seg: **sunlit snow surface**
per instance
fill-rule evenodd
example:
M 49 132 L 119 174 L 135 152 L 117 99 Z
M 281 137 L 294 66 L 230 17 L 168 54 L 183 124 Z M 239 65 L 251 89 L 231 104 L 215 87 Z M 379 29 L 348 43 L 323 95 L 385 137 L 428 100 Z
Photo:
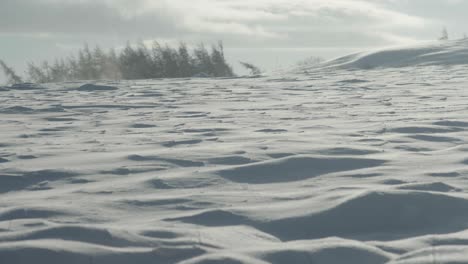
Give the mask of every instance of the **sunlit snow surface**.
M 258 78 L 154 80 L 100 83 L 119 89 L 78 88 L 84 83 L 49 84 L 41 88 L 30 87 L 0 90 L 0 263 L 253 263 L 468 263 L 468 66 L 428 66 L 374 70 L 323 70 Z

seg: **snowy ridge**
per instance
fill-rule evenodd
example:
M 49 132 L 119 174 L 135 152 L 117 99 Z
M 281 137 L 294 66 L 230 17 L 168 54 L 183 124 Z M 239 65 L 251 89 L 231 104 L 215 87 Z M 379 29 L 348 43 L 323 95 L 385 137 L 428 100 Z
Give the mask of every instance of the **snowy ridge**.
M 354 54 L 342 57 L 321 64 L 317 67 L 322 68 L 365 69 L 396 67 L 422 66 L 435 65 L 453 65 L 468 64 L 468 40 L 455 40 L 453 41 L 441 41 L 409 46 L 390 48 L 373 51 Z
M 136 263 L 199 264 L 222 263 L 263 264 L 270 263 L 379 264 L 468 263 L 468 116 L 468 67 L 463 65 L 370 70 L 328 70 L 259 78 L 152 80 L 101 83 L 97 84 L 70 83 L 50 84 L 38 89 L 13 89 L 9 86 L 0 92 L 3 102 L 0 109 L 0 263 L 73 263 L 117 264 Z

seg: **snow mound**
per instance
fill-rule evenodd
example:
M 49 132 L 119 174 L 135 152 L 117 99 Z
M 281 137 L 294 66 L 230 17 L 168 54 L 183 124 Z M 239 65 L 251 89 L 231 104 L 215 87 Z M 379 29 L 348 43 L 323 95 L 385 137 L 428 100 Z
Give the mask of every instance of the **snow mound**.
M 111 91 L 119 89 L 116 87 L 104 85 L 90 84 L 85 84 L 76 89 L 79 91 L 91 92 L 94 91 Z
M 85 263 L 114 263 L 118 264 L 135 263 L 176 263 L 183 259 L 197 256 L 204 253 L 201 248 L 190 246 L 181 246 L 173 248 L 159 247 L 123 247 L 125 248 L 102 246 L 97 246 L 93 244 L 71 241 L 47 239 L 39 239 L 37 240 L 15 242 L 4 244 L 0 244 L 0 260 L 7 260 L 7 263 L 70 263 L 74 264 Z
M 230 252 L 210 254 L 206 254 L 181 263 L 182 264 L 209 264 L 213 263 L 246 264 L 264 264 L 269 263 L 273 264 L 292 263 L 317 263 L 340 264 L 338 263 L 382 264 L 386 263 L 391 259 L 392 255 L 374 247 L 357 242 L 342 239 L 332 238 L 328 238 L 320 242 L 308 242 L 302 241 L 279 244 L 274 244 L 270 246 L 265 246 L 258 250 L 248 250 L 240 253 L 234 252 Z
M 10 174 L 1 175 L 0 180 L 0 194 L 5 192 L 16 191 L 31 187 L 42 182 L 50 182 L 62 180 L 72 178 L 79 175 L 76 173 L 68 171 L 54 170 L 37 170 L 39 171 L 18 172 Z
M 304 241 L 290 242 L 275 248 L 266 249 L 260 252 L 256 253 L 256 255 L 269 263 L 279 264 L 284 263 L 319 263 L 338 264 L 342 263 L 381 264 L 387 263 L 392 256 L 388 253 L 373 247 L 357 242 L 342 239 L 332 238 L 326 238 L 321 243 L 311 242 L 305 243 Z
M 9 87 L 8 88 L 12 90 L 32 90 L 43 89 L 45 88 L 37 84 L 31 83 L 20 83 L 18 84 L 14 84 Z
M 203 256 L 192 259 L 191 260 L 182 262 L 181 264 L 216 264 L 220 263 L 229 264 L 268 264 L 268 262 L 266 262 L 249 257 L 233 254 L 210 254 L 208 255 L 203 255 Z
M 382 233 L 393 234 L 389 238 L 396 236 L 424 235 L 429 230 L 434 233 L 463 230 L 466 226 L 465 222 L 468 217 L 468 201 L 462 198 L 436 193 L 409 191 L 389 191 L 385 192 L 368 192 L 349 198 L 330 208 L 317 212 L 283 218 L 271 219 L 267 221 L 259 220 L 249 216 L 221 210 L 214 210 L 176 219 L 167 219 L 200 225 L 211 226 L 249 225 L 274 236 L 284 241 L 331 237 L 335 236 L 349 238 L 359 234 L 377 234 Z
M 319 238 L 332 236 L 351 237 L 356 234 L 377 234 L 383 232 L 394 235 L 407 236 L 414 234 L 423 235 L 429 230 L 434 233 L 462 230 L 466 227 L 464 223 L 468 216 L 465 212 L 468 208 L 468 201 L 461 198 L 441 194 L 422 192 L 367 192 L 363 194 L 353 197 L 335 206 L 324 211 L 307 215 L 274 220 L 258 228 L 285 240 L 303 239 L 312 237 Z M 308 229 L 304 230 L 305 225 Z
M 221 176 L 234 182 L 257 184 L 277 183 L 303 180 L 334 172 L 348 171 L 378 166 L 384 164 L 384 160 L 358 158 L 340 158 L 316 157 L 301 155 L 289 157 L 268 161 L 255 163 L 236 167 L 220 171 Z
M 457 41 L 435 42 L 403 47 L 390 48 L 367 52 L 358 53 L 338 58 L 324 63 L 318 67 L 329 68 L 360 69 L 387 68 L 417 66 L 440 65 L 459 65 L 468 63 L 468 40 L 455 40 Z
M 411 264 L 434 263 L 460 263 L 460 264 L 468 262 L 468 255 L 466 254 L 468 247 L 466 246 L 444 246 L 440 247 L 431 247 L 407 254 L 388 263 L 391 264 Z

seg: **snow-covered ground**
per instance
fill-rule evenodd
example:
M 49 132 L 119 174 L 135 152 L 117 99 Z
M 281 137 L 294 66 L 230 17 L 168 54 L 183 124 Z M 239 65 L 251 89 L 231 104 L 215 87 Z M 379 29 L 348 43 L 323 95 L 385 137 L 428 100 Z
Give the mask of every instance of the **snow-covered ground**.
M 93 263 L 115 264 L 120 263 L 258 263 L 381 264 L 388 263 L 468 263 L 468 66 L 440 62 L 437 66 L 414 66 L 366 70 L 326 68 L 258 78 L 150 80 L 100 83 L 108 86 L 79 86 L 84 83 L 49 84 L 42 87 L 0 88 L 0 263 Z

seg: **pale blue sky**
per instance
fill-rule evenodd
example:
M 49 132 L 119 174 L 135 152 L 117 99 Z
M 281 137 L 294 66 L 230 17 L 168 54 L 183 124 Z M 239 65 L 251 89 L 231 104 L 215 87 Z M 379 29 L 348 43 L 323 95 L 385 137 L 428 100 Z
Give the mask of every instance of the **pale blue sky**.
M 69 54 L 87 42 L 91 45 L 98 44 L 103 47 L 120 47 L 128 40 L 156 40 L 172 43 L 182 40 L 188 43 L 224 41 L 229 59 L 234 65 L 237 60 L 248 60 L 266 69 L 271 69 L 289 65 L 302 58 L 313 55 L 328 58 L 368 48 L 412 43 L 437 38 L 443 26 L 447 27 L 452 38 L 458 38 L 468 31 L 468 0 L 245 0 L 41 0 L 0 0 L 0 58 L 19 69 L 24 69 L 27 62 L 53 58 Z

